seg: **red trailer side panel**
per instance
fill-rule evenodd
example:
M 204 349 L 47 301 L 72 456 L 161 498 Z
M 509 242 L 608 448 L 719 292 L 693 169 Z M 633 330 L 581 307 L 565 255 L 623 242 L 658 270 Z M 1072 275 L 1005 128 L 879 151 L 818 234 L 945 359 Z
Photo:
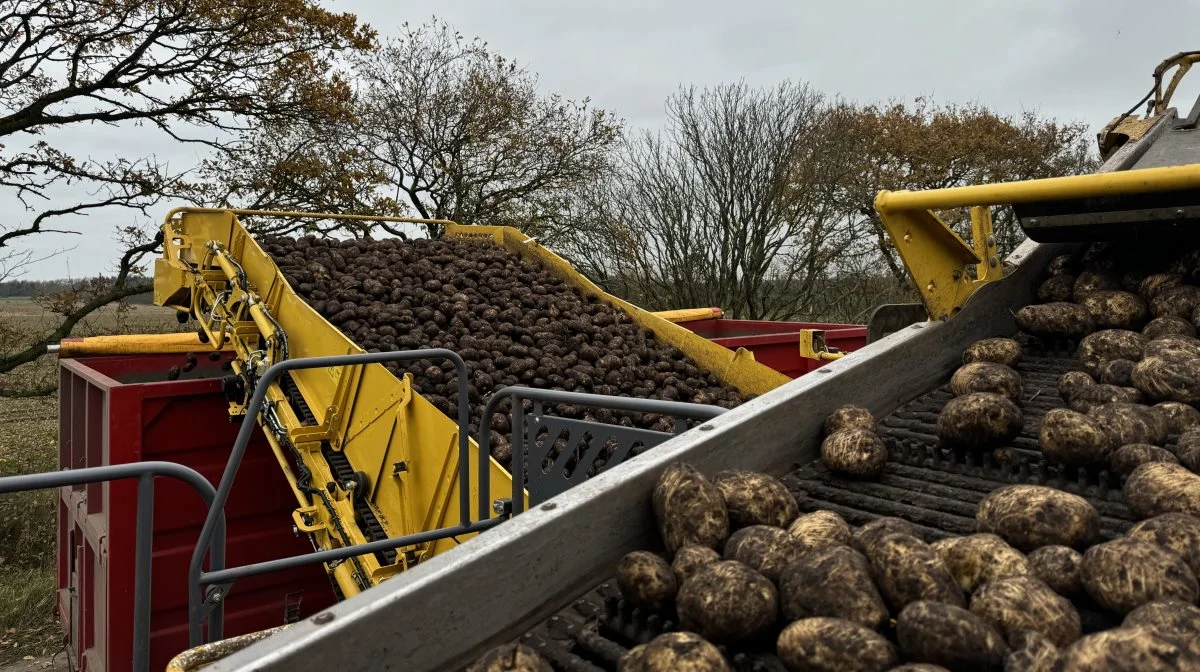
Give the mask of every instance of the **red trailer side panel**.
M 60 409 L 59 468 L 74 468 L 148 460 L 176 461 L 198 471 L 214 484 L 219 480 L 238 428 L 230 423 L 220 387 L 221 363 L 202 355 L 195 369 L 175 381 L 166 381 L 166 370 L 185 361 L 182 355 L 137 355 L 63 360 L 60 364 L 59 405 Z M 69 637 L 69 654 L 76 670 L 116 672 L 130 669 L 132 650 L 133 583 L 136 482 L 130 481 L 66 488 L 60 492 L 57 554 L 60 621 Z M 155 484 L 150 668 L 162 670 L 173 656 L 187 648 L 186 569 L 206 511 L 201 500 L 187 485 L 160 477 Z M 227 564 L 234 566 L 312 551 L 310 543 L 293 535 L 291 514 L 297 504 L 262 434 L 256 431 L 227 503 Z M 229 636 L 260 630 L 302 618 L 332 604 L 335 599 L 323 568 L 319 565 L 241 580 L 226 599 L 225 634 Z
M 852 352 L 866 345 L 866 327 L 862 325 L 729 319 L 718 318 L 685 322 L 679 324 L 693 332 L 729 349 L 745 348 L 753 353 L 757 361 L 792 378 L 796 378 L 820 367 L 824 362 L 801 357 L 799 349 L 799 330 L 810 329 L 823 331 L 827 346 L 843 352 Z

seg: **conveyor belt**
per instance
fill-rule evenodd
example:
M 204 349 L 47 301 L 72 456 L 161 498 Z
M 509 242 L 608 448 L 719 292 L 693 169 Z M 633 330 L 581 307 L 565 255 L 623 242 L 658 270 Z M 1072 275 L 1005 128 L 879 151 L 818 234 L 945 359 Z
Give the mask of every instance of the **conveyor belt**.
M 938 412 L 951 397 L 946 384 L 926 393 L 881 420 L 879 431 L 889 450 L 889 463 L 879 481 L 849 481 L 832 474 L 818 461 L 798 467 L 783 478 L 804 512 L 826 509 L 840 513 L 851 525 L 860 525 L 880 516 L 896 516 L 917 524 L 926 541 L 975 532 L 975 507 L 988 492 L 1011 483 L 1044 484 L 1086 497 L 1101 513 L 1101 534 L 1106 539 L 1121 535 L 1134 521 L 1121 499 L 1120 478 L 1106 470 L 1069 468 L 1045 460 L 1036 445 L 1041 422 L 1048 410 L 1065 406 L 1056 389 L 1060 375 L 1079 366 L 1073 356 L 1076 343 L 1045 344 L 1024 340 L 1026 356 L 1016 368 L 1023 377 L 1024 428 L 1016 439 L 995 455 L 949 450 L 938 444 L 935 427 Z M 619 657 L 633 646 L 675 629 L 674 613 L 647 613 L 624 604 L 612 580 L 588 592 L 573 604 L 525 634 L 521 641 L 541 653 L 557 671 L 591 672 L 616 670 Z M 781 672 L 784 668 L 771 652 L 773 641 L 745 649 L 722 649 L 738 672 Z M 1118 624 L 1084 598 L 1075 601 L 1086 633 L 1113 627 Z

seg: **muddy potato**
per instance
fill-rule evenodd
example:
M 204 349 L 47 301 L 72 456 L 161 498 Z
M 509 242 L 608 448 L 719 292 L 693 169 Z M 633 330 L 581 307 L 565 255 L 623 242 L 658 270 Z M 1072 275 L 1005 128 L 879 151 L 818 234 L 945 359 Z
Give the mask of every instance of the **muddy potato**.
M 720 490 L 692 466 L 681 463 L 673 463 L 664 470 L 657 481 L 652 497 L 653 509 L 659 531 L 667 550 L 671 553 L 686 545 L 693 544 L 720 549 L 729 535 L 730 529 L 728 513 Z
M 1101 364 L 1099 374 L 1099 381 L 1100 383 L 1126 387 L 1132 386 L 1132 372 L 1136 363 L 1130 360 L 1118 359 L 1105 361 Z
M 938 417 L 937 424 L 937 434 L 941 442 L 950 446 L 982 451 L 994 448 L 1008 443 L 1020 432 L 1024 422 L 1021 409 L 1006 397 L 992 393 L 977 392 L 956 397 L 945 404 Z
M 773 583 L 760 573 L 737 561 L 721 561 L 702 568 L 684 582 L 675 599 L 681 627 L 714 642 L 721 642 L 756 636 L 769 630 L 776 621 L 778 609 L 778 593 Z
M 1022 630 L 1007 639 L 1011 650 L 1004 662 L 1004 672 L 1053 672 L 1059 660 L 1059 649 L 1043 634 L 1030 630 Z
M 1036 294 L 1038 303 L 1071 302 L 1073 297 L 1073 289 L 1076 279 L 1073 275 L 1064 275 L 1050 276 L 1039 285 Z
M 1128 614 L 1122 623 L 1122 627 L 1145 627 L 1161 635 L 1186 643 L 1189 649 L 1196 653 L 1200 653 L 1200 607 L 1177 600 L 1168 599 L 1150 602 L 1138 607 Z
M 1167 358 L 1178 356 L 1192 358 L 1200 358 L 1200 339 L 1182 335 L 1165 335 L 1148 341 L 1143 351 L 1145 357 L 1154 356 Z
M 1100 405 L 1088 412 L 1088 416 L 1096 420 L 1101 429 L 1110 437 L 1114 446 L 1121 446 L 1134 443 L 1141 443 L 1155 445 L 1164 445 L 1168 437 L 1169 430 L 1165 416 L 1144 405 L 1121 402 Z
M 757 571 L 777 584 L 781 572 L 793 559 L 804 551 L 802 544 L 781 528 L 764 525 L 753 525 L 734 532 L 726 543 L 724 553 L 724 560 L 735 560 Z
M 1139 403 L 1142 399 L 1142 393 L 1135 388 L 1117 386 L 1098 383 L 1078 390 L 1068 402 L 1068 407 L 1072 410 L 1082 413 L 1088 413 L 1098 407 L 1107 404 L 1120 402 L 1127 403 Z
M 1072 298 L 1076 303 L 1080 303 L 1088 296 L 1097 291 L 1116 290 L 1121 286 L 1118 278 L 1108 273 L 1099 273 L 1088 269 L 1078 274 L 1072 292 Z
M 616 574 L 618 587 L 623 597 L 631 604 L 655 610 L 660 610 L 674 599 L 678 586 L 676 577 L 670 565 L 658 555 L 645 551 L 633 551 L 622 558 L 618 564 Z
M 1078 349 L 1078 356 L 1086 373 L 1096 379 L 1099 375 L 1100 367 L 1105 360 L 1124 359 L 1134 361 L 1142 359 L 1147 340 L 1145 336 L 1137 332 L 1120 329 L 1105 329 L 1088 335 L 1081 340 Z
M 1147 356 L 1134 367 L 1132 374 L 1134 386 L 1153 401 L 1175 401 L 1188 404 L 1200 403 L 1200 358 L 1176 355 L 1169 356 Z
M 853 622 L 835 618 L 818 617 L 795 621 L 782 630 L 776 644 L 776 653 L 789 672 L 884 672 L 897 663 L 897 655 L 895 649 L 889 641 L 877 632 Z
M 1152 319 L 1141 331 L 1149 339 L 1153 339 L 1168 335 L 1181 335 L 1191 337 L 1196 337 L 1197 333 L 1194 323 L 1175 316 L 1165 316 Z
M 1097 328 L 1140 329 L 1148 319 L 1148 308 L 1144 300 L 1135 294 L 1117 290 L 1102 290 L 1093 292 L 1082 298 L 1080 303 L 1090 314 Z
M 1068 465 L 1087 465 L 1107 463 L 1114 449 L 1115 444 L 1098 420 L 1068 409 L 1056 408 L 1048 411 L 1044 417 L 1039 434 L 1039 445 L 1044 454 L 1051 459 Z
M 1096 381 L 1088 374 L 1082 371 L 1069 371 L 1060 377 L 1057 389 L 1061 398 L 1067 402 L 1081 389 L 1095 385 Z
M 966 602 L 962 590 L 944 562 L 931 547 L 916 537 L 905 534 L 887 534 L 875 542 L 867 554 L 873 579 L 884 599 L 893 610 L 900 610 L 910 603 L 921 600 L 942 602 L 956 606 L 965 606 Z
M 1176 446 L 1176 453 L 1181 464 L 1194 473 L 1200 473 L 1200 427 L 1193 427 L 1186 430 L 1179 436 Z
M 1200 668 L 1200 657 L 1188 651 L 1186 647 L 1160 635 L 1147 627 L 1122 627 L 1095 633 L 1082 638 L 1060 653 L 1060 669 L 1066 672 L 1177 672 L 1181 670 L 1194 670 Z
M 852 535 L 849 525 L 836 512 L 821 510 L 799 516 L 788 528 L 788 533 L 800 541 L 806 549 L 816 549 L 835 544 L 850 544 Z
M 1124 615 L 1141 605 L 1158 599 L 1175 598 L 1194 604 L 1200 595 L 1196 578 L 1181 557 L 1156 544 L 1127 538 L 1123 538 L 1095 545 L 1084 553 L 1081 569 L 1081 579 L 1086 592 L 1101 607 L 1117 614 Z
M 829 436 L 839 431 L 849 429 L 860 429 L 874 433 L 877 429 L 877 422 L 869 410 L 859 406 L 848 404 L 840 407 L 827 417 L 824 423 L 825 436 Z
M 1168 289 L 1182 285 L 1183 279 L 1180 275 L 1172 273 L 1156 273 L 1147 276 L 1139 283 L 1138 292 L 1146 301 L 1151 300 L 1161 292 Z
M 1045 583 L 1053 590 L 1059 594 L 1069 598 L 1079 595 L 1083 591 L 1080 573 L 1080 565 L 1082 561 L 1082 554 L 1070 547 L 1059 545 L 1050 545 L 1038 548 L 1028 554 L 1027 559 L 1030 565 L 1032 575 Z
M 1001 634 L 984 619 L 963 608 L 932 601 L 917 601 L 906 606 L 897 617 L 896 630 L 901 652 L 907 660 L 939 665 L 953 672 L 978 672 L 986 670 L 1001 671 L 1009 649 Z
M 1122 489 L 1123 498 L 1129 508 L 1139 519 L 1143 519 L 1174 512 L 1200 516 L 1200 476 L 1190 471 L 1182 465 L 1163 462 L 1151 462 L 1137 467 L 1128 477 Z
M 1170 315 L 1184 319 L 1189 319 L 1196 308 L 1200 303 L 1200 288 L 1186 285 L 1182 285 L 1164 289 L 1150 299 L 1150 310 L 1152 315 L 1157 317 Z
M 1043 338 L 1060 338 L 1071 339 L 1083 337 L 1095 330 L 1095 323 L 1087 309 L 1074 303 L 1057 302 L 1026 306 L 1018 310 L 1015 315 L 1017 325 L 1020 330 L 1031 335 Z
M 671 565 L 672 570 L 676 577 L 677 586 L 682 586 L 683 582 L 703 567 L 721 560 L 721 555 L 711 548 L 705 546 L 689 545 L 681 548 L 676 552 Z
M 799 510 L 795 499 L 784 484 L 777 478 L 758 472 L 730 469 L 716 473 L 712 480 L 719 490 L 725 502 L 731 529 L 736 529 L 752 525 L 766 525 L 784 527 L 797 517 Z
M 957 397 L 977 392 L 987 392 L 1001 395 L 1016 403 L 1020 403 L 1022 396 L 1022 381 L 1020 375 L 1009 366 L 992 362 L 974 362 L 962 366 L 955 371 L 949 384 L 953 395 Z
M 807 552 L 787 565 L 778 582 L 782 615 L 789 621 L 814 617 L 831 617 L 844 619 L 878 631 L 889 621 L 888 608 L 872 580 L 868 561 L 862 554 L 848 546 L 838 544 Z
M 1084 498 L 1049 487 L 1032 485 L 1013 485 L 994 490 L 980 502 L 976 515 L 978 532 L 995 533 L 1016 548 L 1026 552 L 1048 545 L 1060 545 L 1078 548 L 1086 547 L 1098 537 L 1100 517 L 1095 508 Z
M 554 672 L 549 663 L 529 647 L 518 643 L 509 643 L 494 648 L 485 653 L 468 668 L 466 672 Z
M 1153 407 L 1163 415 L 1166 420 L 1171 434 L 1181 434 L 1192 427 L 1200 425 L 1200 411 L 1189 405 L 1179 402 L 1160 402 Z
M 732 670 L 724 657 L 714 645 L 693 633 L 687 632 L 672 632 L 657 636 L 646 644 L 636 647 L 622 658 L 619 668 L 620 672 L 728 672 Z
M 1117 474 L 1128 474 L 1142 464 L 1149 462 L 1163 462 L 1178 463 L 1176 456 L 1168 450 L 1147 444 L 1136 443 L 1123 445 L 1111 455 L 1109 462 L 1110 469 Z
M 1022 346 L 1015 340 L 1008 338 L 989 338 L 974 342 L 963 352 L 962 363 L 967 364 L 978 362 L 992 362 L 1014 368 L 1022 359 Z
M 1128 538 L 1156 544 L 1180 556 L 1192 571 L 1194 575 L 1200 576 L 1200 519 L 1184 513 L 1167 513 L 1142 521 L 1129 530 Z
M 887 459 L 887 449 L 882 440 L 873 432 L 860 429 L 846 429 L 827 436 L 821 444 L 821 457 L 823 464 L 833 472 L 858 478 L 876 478 L 884 471 Z
M 1032 630 L 1043 634 L 1059 647 L 1067 646 L 1082 637 L 1082 627 L 1079 614 L 1068 599 L 1058 594 L 1043 582 L 1033 577 L 1019 576 L 989 582 L 981 586 L 972 596 L 970 602 L 970 611 L 984 618 L 1004 636 L 1009 638 L 1024 630 Z
M 955 539 L 951 542 L 943 540 L 930 545 L 941 557 L 963 591 L 970 594 L 983 584 L 1002 578 L 1028 575 L 1031 570 L 1025 556 L 994 534 L 977 534 Z
M 1047 266 L 1047 273 L 1050 277 L 1067 274 L 1071 274 L 1076 267 L 1074 256 L 1067 254 L 1055 256 Z
M 920 539 L 921 535 L 917 526 L 903 519 L 892 517 L 879 517 L 862 526 L 853 534 L 851 546 L 869 558 L 877 542 L 886 535 L 895 533 L 909 535 Z

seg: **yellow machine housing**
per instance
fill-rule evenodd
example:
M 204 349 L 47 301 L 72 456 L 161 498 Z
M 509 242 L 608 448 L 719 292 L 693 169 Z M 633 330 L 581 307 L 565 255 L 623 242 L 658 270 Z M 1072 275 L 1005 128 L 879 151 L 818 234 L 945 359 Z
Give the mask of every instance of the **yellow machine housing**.
M 329 549 L 449 527 L 459 521 L 458 425 L 413 390 L 410 374 L 398 379 L 380 364 L 292 371 L 288 390 L 274 382 L 266 394 L 270 416 L 266 436 L 299 504 L 293 519 L 298 530 L 311 535 L 318 549 Z M 234 372 L 252 380 L 273 363 L 289 359 L 365 352 L 303 302 L 237 217 L 242 213 L 311 217 L 347 217 L 336 215 L 180 208 L 164 221 L 164 255 L 155 265 L 155 302 L 191 314 L 209 347 L 234 350 Z M 543 264 L 576 288 L 630 314 L 637 323 L 692 357 L 698 365 L 744 393 L 761 394 L 789 381 L 787 377 L 754 361 L 750 351 L 731 351 L 608 294 L 574 270 L 567 262 L 511 227 L 447 225 L 445 235 L 496 245 Z M 465 540 L 461 536 L 398 550 L 393 563 L 369 553 L 328 568 L 346 598 Z M 472 439 L 470 502 L 475 511 L 481 496 L 488 502 L 511 494 L 510 474 L 489 457 L 491 493 L 478 493 L 477 446 Z M 230 415 L 244 415 L 249 390 L 233 390 Z M 379 525 L 373 538 L 356 521 L 356 505 L 360 521 L 365 513 Z M 333 462 L 347 463 L 355 478 L 340 478 Z

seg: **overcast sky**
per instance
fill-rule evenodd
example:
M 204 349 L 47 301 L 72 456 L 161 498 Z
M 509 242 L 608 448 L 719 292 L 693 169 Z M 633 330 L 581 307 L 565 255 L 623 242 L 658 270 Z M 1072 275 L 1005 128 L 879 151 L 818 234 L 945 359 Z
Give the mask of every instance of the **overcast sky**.
M 1096 129 L 1131 106 L 1150 88 L 1153 66 L 1177 51 L 1200 48 L 1200 1 L 1172 0 L 1137 5 L 1113 0 L 896 1 L 808 2 L 766 0 L 666 2 L 619 0 L 601 2 L 456 0 L 437 4 L 436 11 L 464 34 L 481 36 L 497 51 L 538 73 L 543 90 L 574 98 L 587 97 L 639 127 L 654 128 L 662 124 L 664 99 L 682 83 L 702 86 L 743 79 L 754 85 L 772 85 L 784 79 L 805 80 L 821 91 L 860 101 L 928 95 L 940 101 L 977 101 L 1009 114 L 1029 108 L 1060 119 L 1081 120 Z M 108 271 L 115 253 L 113 227 L 137 221 L 126 213 L 112 212 L 75 221 L 83 236 L 40 238 L 38 247 L 77 246 L 61 259 L 42 264 L 26 277 L 79 277 Z M 132 141 L 133 133 L 97 128 L 77 130 L 58 144 L 71 151 L 100 158 L 122 151 L 158 152 L 180 167 L 197 157 L 160 144 Z M 411 1 L 330 0 L 330 8 L 354 12 L 387 37 L 403 22 L 422 23 L 432 17 L 432 3 Z M 1200 91 L 1200 73 L 1192 73 L 1174 100 L 1186 111 Z

